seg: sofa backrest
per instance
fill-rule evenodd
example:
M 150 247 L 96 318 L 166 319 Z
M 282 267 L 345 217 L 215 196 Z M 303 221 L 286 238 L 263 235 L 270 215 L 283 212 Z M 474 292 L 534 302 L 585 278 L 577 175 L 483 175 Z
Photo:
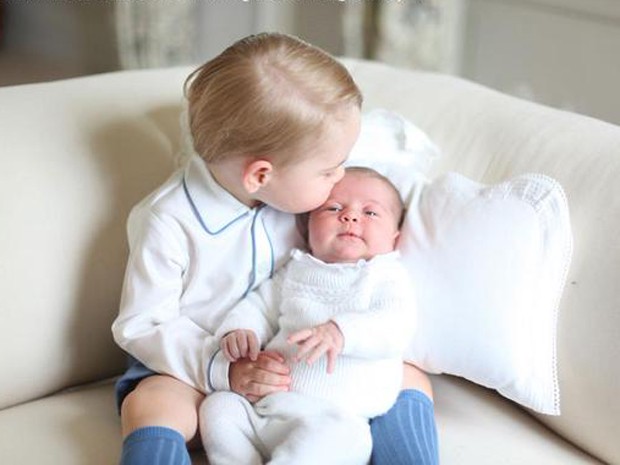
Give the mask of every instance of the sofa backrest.
M 141 71 L 102 75 L 40 84 L 0 88 L 0 216 L 0 276 L 2 331 L 0 339 L 0 408 L 44 395 L 66 387 L 102 379 L 120 373 L 124 366 L 124 356 L 112 340 L 110 326 L 117 311 L 127 253 L 125 223 L 130 207 L 166 178 L 174 167 L 183 81 L 190 69 L 176 69 L 163 71 Z

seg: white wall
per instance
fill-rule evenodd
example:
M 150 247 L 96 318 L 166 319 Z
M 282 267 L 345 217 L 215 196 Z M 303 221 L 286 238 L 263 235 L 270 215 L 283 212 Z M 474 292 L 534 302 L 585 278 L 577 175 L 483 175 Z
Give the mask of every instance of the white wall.
M 225 1 L 210 1 L 200 3 L 198 15 L 200 24 L 198 31 L 198 53 L 201 60 L 209 59 L 218 53 L 235 40 L 250 34 L 265 31 L 276 31 L 294 34 L 337 55 L 342 53 L 341 14 L 342 2 L 336 1 L 253 1 L 229 0 Z
M 575 111 L 620 124 L 620 99 L 616 90 L 620 79 L 620 0 L 443 0 L 463 12 L 461 20 L 453 21 L 458 27 L 454 40 L 453 69 L 455 73 L 502 91 L 550 105 Z M 0 84 L 4 73 L 19 72 L 13 62 L 3 66 L 2 55 L 10 51 L 33 57 L 51 70 L 53 78 L 101 72 L 118 69 L 114 23 L 114 3 L 105 1 L 1 0 L 4 4 L 6 18 L 4 48 L 0 50 Z M 200 2 L 197 17 L 200 25 L 198 29 L 197 60 L 202 61 L 212 57 L 233 41 L 245 35 L 265 30 L 278 30 L 295 34 L 337 55 L 344 51 L 341 25 L 344 3 L 336 0 L 271 1 L 267 0 L 210 0 Z
M 0 0 L 4 8 L 5 22 L 4 38 L 0 52 L 0 85 L 14 84 L 69 77 L 116 70 L 120 68 L 116 39 L 114 5 L 113 1 L 6 0 Z M 252 33 L 275 30 L 295 34 L 336 54 L 342 53 L 342 38 L 340 30 L 340 19 L 341 1 L 331 1 L 211 0 L 197 1 L 197 28 L 196 61 L 201 62 L 211 58 L 235 40 Z
M 467 78 L 509 93 L 553 106 L 597 117 L 620 125 L 620 97 L 617 90 L 620 79 L 620 0 L 469 0 L 466 10 L 464 46 L 460 73 Z
M 200 3 L 198 9 L 197 50 L 200 61 L 206 61 L 214 56 L 235 40 L 249 34 L 256 32 L 254 24 L 255 6 L 252 2 L 234 1 L 204 1 Z
M 38 57 L 50 64 L 72 70 L 76 74 L 88 74 L 116 69 L 118 65 L 115 44 L 111 3 L 105 2 L 85 2 L 38 1 L 0 0 L 5 2 L 5 35 L 3 49 L 24 54 L 30 57 Z

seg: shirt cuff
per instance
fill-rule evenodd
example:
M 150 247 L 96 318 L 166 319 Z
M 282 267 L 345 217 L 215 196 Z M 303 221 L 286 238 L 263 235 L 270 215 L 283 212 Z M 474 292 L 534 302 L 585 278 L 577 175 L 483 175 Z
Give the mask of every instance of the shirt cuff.
M 229 372 L 230 362 L 225 358 L 224 354 L 221 350 L 217 350 L 210 360 L 207 369 L 207 376 L 208 388 L 212 391 L 230 391 Z

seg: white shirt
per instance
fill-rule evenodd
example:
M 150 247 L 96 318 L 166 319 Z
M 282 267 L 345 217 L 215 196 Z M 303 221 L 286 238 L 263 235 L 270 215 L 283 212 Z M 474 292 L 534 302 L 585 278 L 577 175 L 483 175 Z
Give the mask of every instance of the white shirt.
M 223 335 L 234 329 L 252 329 L 263 344 L 267 342 L 266 349 L 278 351 L 287 358 L 291 367 L 292 391 L 326 400 L 350 412 L 370 418 L 384 413 L 392 406 L 401 387 L 403 353 L 414 332 L 416 310 L 411 278 L 398 258 L 398 252 L 378 255 L 370 260 L 360 260 L 356 263 L 325 263 L 299 250 L 295 250 L 289 263 L 279 271 L 272 280 L 267 281 L 230 311 L 216 334 Z M 335 371 L 328 375 L 326 371 L 326 357 L 322 357 L 310 366 L 305 361 L 294 363 L 295 346 L 288 344 L 286 338 L 293 332 L 334 320 L 345 337 L 343 351 L 336 361 Z
M 295 227 L 294 217 L 263 206 L 252 208 L 247 207 L 218 185 L 201 159 L 194 155 L 159 188 L 133 208 L 128 221 L 128 235 L 130 251 L 124 282 L 119 314 L 112 326 L 114 338 L 119 346 L 156 372 L 171 375 L 205 393 L 228 388 L 228 363 L 218 349 L 218 342 L 213 335 L 229 309 L 286 261 L 292 248 L 301 246 L 302 240 Z

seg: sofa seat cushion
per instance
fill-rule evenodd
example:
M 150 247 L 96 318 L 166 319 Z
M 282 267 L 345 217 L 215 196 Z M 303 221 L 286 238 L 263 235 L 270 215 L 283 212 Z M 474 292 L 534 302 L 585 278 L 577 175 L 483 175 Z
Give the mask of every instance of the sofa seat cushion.
M 0 464 L 24 464 L 35 463 L 45 465 L 111 465 L 119 463 L 121 444 L 120 418 L 117 414 L 114 395 L 113 382 L 109 381 L 85 386 L 67 391 L 0 411 L 0 441 L 3 445 L 0 449 Z M 206 465 L 206 460 L 201 450 L 192 452 L 192 465 Z
M 435 409 L 440 447 L 440 463 L 445 464 L 460 464 L 550 465 L 604 464 L 565 441 L 517 405 L 504 399 L 494 391 L 472 383 L 463 379 L 446 375 L 431 376 L 435 398 Z
M 602 463 L 581 452 L 544 427 L 531 416 L 494 392 L 461 379 L 445 376 L 434 376 L 437 421 L 439 432 L 441 461 L 445 464 L 483 464 L 574 465 Z M 0 464 L 23 464 L 27 463 L 77 465 L 108 465 L 118 463 L 121 444 L 120 421 L 116 413 L 112 381 L 67 391 L 0 411 L 0 436 L 3 446 L 0 450 Z M 200 451 L 193 451 L 193 465 L 205 465 L 206 461 Z
M 120 423 L 115 408 L 113 386 L 112 382 L 108 382 L 64 392 L 9 408 L 0 411 L 0 437 L 3 445 L 0 449 L 0 464 L 25 464 L 29 463 L 75 465 L 82 465 L 88 463 L 94 465 L 107 465 L 118 463 L 120 451 Z

